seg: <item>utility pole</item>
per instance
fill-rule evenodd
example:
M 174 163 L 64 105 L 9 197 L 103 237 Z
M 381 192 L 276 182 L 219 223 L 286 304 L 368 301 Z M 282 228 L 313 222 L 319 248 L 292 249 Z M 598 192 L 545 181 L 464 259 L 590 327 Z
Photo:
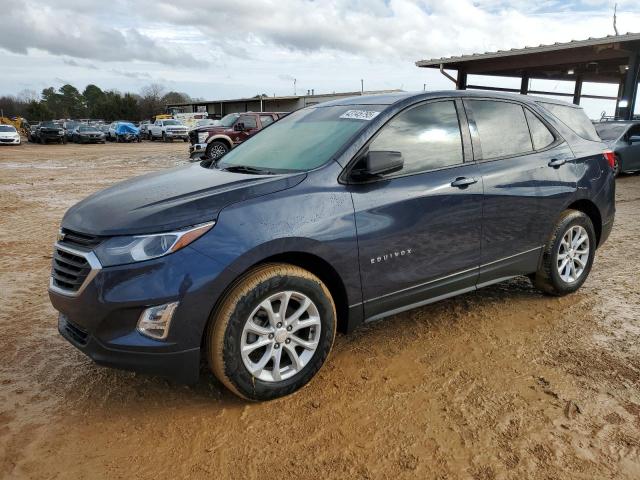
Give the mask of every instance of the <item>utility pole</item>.
M 364 88 L 363 79 L 361 79 L 361 96 L 364 92 Z
M 294 96 L 296 96 L 297 95 L 296 88 L 297 79 L 294 78 L 293 80 L 294 88 Z
M 617 27 L 617 2 L 614 6 L 613 24 L 615 35 L 619 35 Z

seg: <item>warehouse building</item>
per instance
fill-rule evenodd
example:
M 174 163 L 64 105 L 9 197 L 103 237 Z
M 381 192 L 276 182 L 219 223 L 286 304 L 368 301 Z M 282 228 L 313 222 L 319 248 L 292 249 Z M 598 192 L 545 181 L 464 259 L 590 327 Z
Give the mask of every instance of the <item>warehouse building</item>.
M 289 112 L 320 103 L 361 95 L 393 93 L 401 90 L 382 90 L 378 91 L 348 92 L 341 93 L 317 94 L 311 91 L 306 95 L 282 96 L 266 97 L 268 96 L 225 100 L 197 101 L 187 103 L 167 104 L 167 112 L 172 114 L 179 113 L 185 113 L 206 112 L 210 118 L 219 119 L 230 113 L 238 113 L 250 111 L 283 112 Z

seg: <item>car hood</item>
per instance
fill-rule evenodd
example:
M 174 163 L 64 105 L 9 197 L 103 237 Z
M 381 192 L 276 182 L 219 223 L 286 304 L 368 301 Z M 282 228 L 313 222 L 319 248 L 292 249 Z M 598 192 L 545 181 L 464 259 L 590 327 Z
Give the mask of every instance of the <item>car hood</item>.
M 306 177 L 305 173 L 278 175 L 251 175 L 204 168 L 196 164 L 133 178 L 91 195 L 69 209 L 62 220 L 62 227 L 82 233 L 100 236 L 125 235 L 164 232 L 210 221 L 216 219 L 219 212 L 227 205 L 293 187 Z
M 17 134 L 17 132 L 0 132 L 0 138 L 14 138 Z
M 216 133 L 228 133 L 233 132 L 233 128 L 229 128 L 220 126 L 202 126 L 194 129 L 195 131 L 200 132 L 211 132 L 215 134 Z

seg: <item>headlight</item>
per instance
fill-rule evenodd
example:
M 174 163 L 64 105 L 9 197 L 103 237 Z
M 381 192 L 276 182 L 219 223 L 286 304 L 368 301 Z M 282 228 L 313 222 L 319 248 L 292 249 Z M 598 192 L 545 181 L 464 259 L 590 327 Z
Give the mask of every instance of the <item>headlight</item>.
M 148 260 L 166 255 L 182 249 L 203 235 L 215 225 L 215 221 L 182 230 L 157 234 L 112 237 L 99 245 L 94 252 L 104 267 L 126 264 Z

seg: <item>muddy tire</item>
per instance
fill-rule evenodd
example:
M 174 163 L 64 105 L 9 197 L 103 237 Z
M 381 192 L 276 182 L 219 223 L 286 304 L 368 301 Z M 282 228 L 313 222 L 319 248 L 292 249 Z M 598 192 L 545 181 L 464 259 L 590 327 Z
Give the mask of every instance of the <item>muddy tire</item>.
M 614 178 L 618 177 L 621 172 L 620 167 L 620 159 L 618 155 L 616 153 L 614 156 L 614 161 L 613 172 Z
M 206 334 L 206 340 L 208 363 L 215 376 L 234 393 L 248 400 L 270 400 L 293 393 L 309 382 L 322 366 L 330 353 L 336 332 L 336 314 L 334 302 L 329 291 L 319 278 L 302 268 L 285 264 L 267 264 L 250 270 L 233 284 L 212 315 Z
M 586 214 L 575 210 L 566 210 L 559 218 L 544 249 L 541 265 L 536 273 L 530 277 L 537 288 L 549 295 L 560 296 L 572 293 L 579 289 L 586 280 L 592 267 L 596 248 L 596 236 L 592 222 Z
M 210 160 L 217 160 L 226 154 L 230 150 L 228 146 L 225 142 L 219 140 L 215 140 L 207 145 L 205 152 L 205 157 Z

